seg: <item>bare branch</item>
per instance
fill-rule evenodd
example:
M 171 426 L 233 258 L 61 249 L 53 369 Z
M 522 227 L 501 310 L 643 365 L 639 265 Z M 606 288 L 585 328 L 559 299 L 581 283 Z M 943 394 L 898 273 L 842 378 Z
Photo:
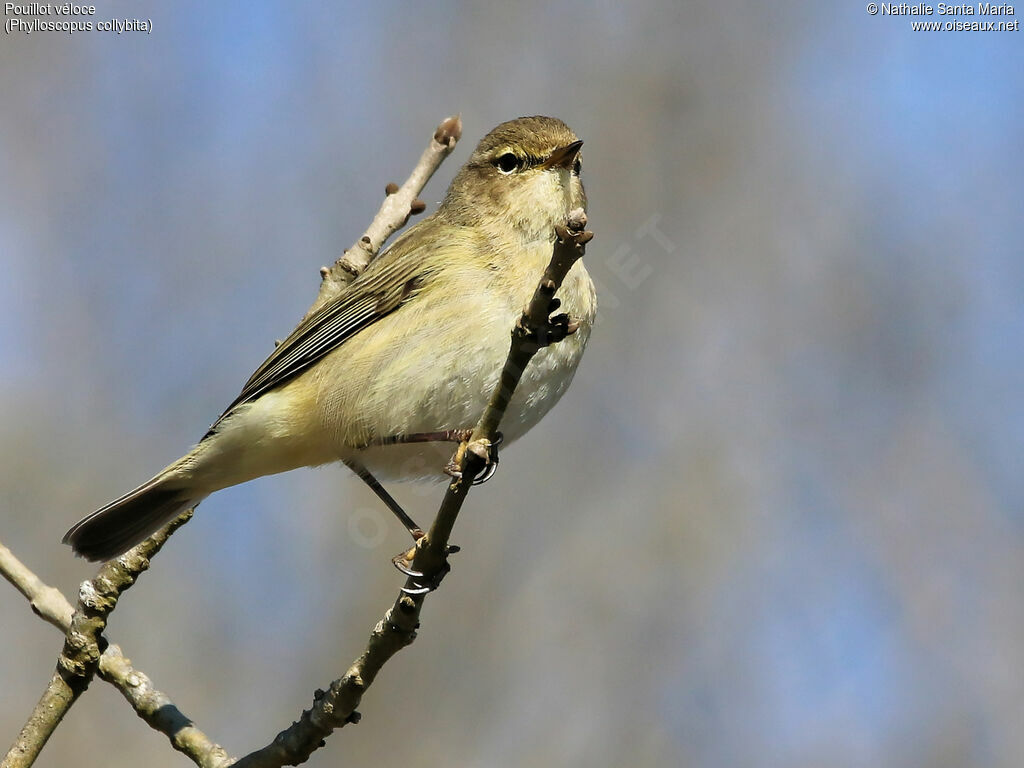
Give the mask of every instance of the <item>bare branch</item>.
M 95 577 L 82 583 L 77 609 L 73 611 L 58 591 L 45 585 L 6 548 L 0 553 L 0 568 L 7 579 L 32 601 L 33 609 L 47 620 L 66 631 L 66 639 L 50 682 L 4 761 L 4 768 L 19 768 L 32 765 L 51 734 L 68 710 L 85 690 L 102 662 L 106 642 L 102 637 L 108 615 L 115 607 L 119 597 L 149 565 L 150 558 L 156 554 L 173 531 L 192 517 L 189 510 L 156 534 L 120 557 L 103 565 Z M 132 679 L 125 677 L 126 688 L 135 685 Z M 116 668 L 126 673 L 128 669 L 122 665 Z M 121 691 L 132 702 L 128 691 Z M 119 650 L 115 654 L 126 662 Z
M 101 678 L 116 687 L 141 717 L 155 729 L 165 733 L 173 746 L 203 768 L 221 768 L 231 763 L 227 753 L 204 734 L 177 708 L 167 695 L 154 688 L 151 680 L 142 672 L 133 667 L 117 645 L 109 644 L 100 657 L 98 674 Z M 70 629 L 74 609 L 59 590 L 44 583 L 0 542 L 0 573 L 28 599 L 35 613 L 65 633 Z
M 284 765 L 297 765 L 307 760 L 333 730 L 360 719 L 357 708 L 364 693 L 388 659 L 415 639 L 421 609 L 427 593 L 416 594 L 422 580 L 437 584 L 447 569 L 448 539 L 474 477 L 486 466 L 490 445 L 494 442 L 501 419 L 529 361 L 540 348 L 557 341 L 576 330 L 569 318 L 550 318 L 554 296 L 572 265 L 583 255 L 585 245 L 594 235 L 584 230 L 586 218 L 582 210 L 572 211 L 565 227 L 558 227 L 552 258 L 539 283 L 532 300 L 513 330 L 510 351 L 499 382 L 461 457 L 461 476 L 450 484 L 430 530 L 407 555 L 413 569 L 425 574 L 423 579 L 409 578 L 403 591 L 375 628 L 364 651 L 342 678 L 331 683 L 328 689 L 315 691 L 313 706 L 287 729 L 278 734 L 271 744 L 240 759 L 234 768 L 277 768 Z
M 358 722 L 360 716 L 356 710 L 366 689 L 370 686 L 385 663 L 402 648 L 414 641 L 423 596 L 415 597 L 402 593 L 373 630 L 365 650 L 344 675 L 330 684 L 327 690 L 316 690 L 312 707 L 301 714 L 299 720 L 277 735 L 270 744 L 238 760 L 233 768 L 277 768 L 284 765 L 297 765 L 305 762 L 333 731 L 349 723 Z
M 29 600 L 33 612 L 66 634 L 71 623 L 71 619 L 74 609 L 59 590 L 44 583 L 5 546 L 0 542 L 0 573 L 24 596 Z
M 110 644 L 100 658 L 99 676 L 116 687 L 141 718 L 154 729 L 163 733 L 167 736 L 173 748 L 181 752 L 202 768 L 224 768 L 232 763 L 232 759 L 222 747 L 214 742 L 185 715 L 176 706 L 168 696 L 156 688 L 146 674 L 135 668 L 117 645 Z
M 462 134 L 462 121 L 459 115 L 446 118 L 440 123 L 410 176 L 400 188 L 393 183 L 387 184 L 385 199 L 366 232 L 330 267 L 321 268 L 322 281 L 318 297 L 308 312 L 312 313 L 343 287 L 361 273 L 376 256 L 383 245 L 392 234 L 406 224 L 410 215 L 423 212 L 426 206 L 418 197 L 423 188 L 444 159 L 451 153 Z

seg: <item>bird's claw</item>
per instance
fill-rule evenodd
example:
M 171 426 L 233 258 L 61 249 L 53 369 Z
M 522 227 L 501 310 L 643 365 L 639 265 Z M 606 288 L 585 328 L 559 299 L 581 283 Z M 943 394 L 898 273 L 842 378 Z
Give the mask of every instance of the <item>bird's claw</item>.
M 436 587 L 417 585 L 411 586 L 404 586 L 401 588 L 401 592 L 408 595 L 415 596 L 426 594 Z
M 498 454 L 495 452 L 482 471 L 473 479 L 472 484 L 473 486 L 481 485 L 490 479 L 496 471 L 498 463 Z
M 481 485 L 493 476 L 499 463 L 498 448 L 503 442 L 503 435 L 498 431 L 492 441 L 481 440 L 477 443 L 486 443 L 486 451 L 485 466 L 473 479 L 472 485 Z M 460 468 L 466 452 L 470 447 L 469 442 L 463 442 L 452 457 L 444 467 L 444 472 L 455 480 L 459 480 L 464 476 Z M 473 450 L 480 456 L 483 452 L 478 449 Z
M 487 462 L 484 468 L 473 480 L 473 485 L 480 485 L 484 483 L 492 477 L 496 471 L 499 460 L 498 448 L 503 442 L 504 438 L 502 432 L 496 432 L 493 441 L 491 441 L 488 447 L 488 451 Z
M 459 552 L 461 548 L 456 545 L 448 545 L 445 549 L 446 558 L 438 572 L 432 575 L 428 575 L 423 572 L 413 568 L 412 564 L 417 550 L 415 546 L 395 556 L 392 560 L 393 565 L 402 573 L 408 577 L 411 583 L 402 587 L 401 591 L 406 594 L 413 595 L 422 595 L 434 590 L 439 586 L 443 578 L 451 569 L 450 565 L 447 560 L 447 556 Z
M 415 596 L 426 594 L 437 589 L 444 577 L 451 569 L 450 564 L 445 560 L 440 568 L 436 573 L 429 576 L 417 571 L 411 571 L 407 573 L 410 577 L 410 582 L 402 587 L 401 591 L 406 594 Z
M 392 563 L 397 570 L 411 578 L 420 578 L 425 575 L 421 572 L 412 568 L 412 564 L 416 551 L 416 546 L 413 547 L 396 555 L 392 559 Z
M 459 468 L 459 464 L 456 459 L 459 455 L 458 450 L 449 461 L 445 465 L 443 469 L 444 473 L 451 477 L 454 480 L 460 480 L 462 477 L 462 473 Z

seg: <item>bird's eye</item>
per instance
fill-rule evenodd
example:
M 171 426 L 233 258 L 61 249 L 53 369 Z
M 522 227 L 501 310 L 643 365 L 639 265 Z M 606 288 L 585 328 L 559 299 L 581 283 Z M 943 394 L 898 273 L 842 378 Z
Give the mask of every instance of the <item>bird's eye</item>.
M 574 162 L 572 168 L 572 173 L 577 176 L 579 176 L 581 172 L 581 168 L 582 166 L 581 161 L 579 157 L 577 157 Z
M 503 154 L 496 159 L 495 164 L 499 171 L 504 174 L 510 174 L 519 168 L 520 162 L 518 158 L 513 154 L 509 152 Z

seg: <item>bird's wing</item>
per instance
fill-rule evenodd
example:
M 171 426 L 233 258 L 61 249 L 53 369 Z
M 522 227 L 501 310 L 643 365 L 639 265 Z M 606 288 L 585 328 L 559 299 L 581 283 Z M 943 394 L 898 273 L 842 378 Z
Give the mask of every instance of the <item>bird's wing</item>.
M 420 258 L 415 253 L 393 254 L 383 254 L 370 272 L 366 272 L 342 292 L 304 319 L 251 376 L 238 396 L 211 427 L 206 436 L 212 434 L 220 422 L 239 405 L 252 401 L 268 391 L 285 383 L 304 371 L 348 339 L 399 307 L 406 298 L 420 286 L 427 273 Z

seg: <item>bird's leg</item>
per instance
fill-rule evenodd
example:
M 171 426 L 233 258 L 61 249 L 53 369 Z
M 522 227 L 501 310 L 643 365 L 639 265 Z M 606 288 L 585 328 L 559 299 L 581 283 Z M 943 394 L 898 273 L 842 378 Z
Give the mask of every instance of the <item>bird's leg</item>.
M 424 532 L 412 519 L 365 466 L 354 460 L 343 461 L 358 477 L 364 481 L 404 525 L 416 543 L 424 536 Z M 393 565 L 400 571 L 406 575 L 416 579 L 422 578 L 424 574 L 411 568 L 411 564 L 416 552 L 416 545 L 408 550 L 402 552 L 392 558 Z M 423 591 L 429 591 L 435 588 L 443 576 L 443 572 L 436 579 L 435 584 L 425 586 Z M 455 545 L 449 545 L 445 554 L 452 554 L 459 551 L 459 547 Z M 419 594 L 419 592 L 410 592 L 410 594 Z
M 409 443 L 442 442 L 456 442 L 461 443 L 467 441 L 472 433 L 472 429 L 457 429 L 431 432 L 394 435 L 372 440 L 368 445 L 378 445 L 382 446 Z
M 379 446 L 414 443 L 437 442 L 459 442 L 459 447 L 444 468 L 444 472 L 455 479 L 462 477 L 459 468 L 473 430 L 469 429 L 456 429 L 440 431 L 394 435 L 372 440 L 368 445 Z M 497 450 L 503 440 L 500 431 L 491 443 L 488 461 L 484 469 L 473 481 L 473 485 L 479 485 L 490 479 L 496 470 L 498 462 L 498 454 Z
M 398 503 L 383 487 L 367 468 L 357 461 L 345 459 L 344 463 L 361 479 L 366 483 L 369 487 L 392 512 L 409 532 L 416 542 L 424 535 L 423 531 Z
M 459 442 L 459 448 L 445 467 L 445 472 L 456 478 L 461 477 L 459 467 L 472 435 L 473 429 L 457 429 L 420 433 L 400 434 L 372 440 L 363 447 L 433 442 Z M 402 508 L 362 463 L 351 459 L 343 461 L 357 476 L 361 478 L 398 518 L 417 542 L 424 536 L 424 532 Z M 474 486 L 481 484 L 494 475 L 498 461 L 497 449 L 503 439 L 500 431 L 489 445 L 487 465 L 473 481 Z M 411 567 L 417 550 L 415 545 L 392 558 L 393 565 L 404 574 L 416 580 L 423 579 L 424 574 Z M 429 583 L 419 581 L 414 589 L 402 589 L 410 594 L 421 594 L 435 589 L 448 570 L 447 562 L 444 569 Z M 446 555 L 458 552 L 460 547 L 450 544 L 446 549 Z

